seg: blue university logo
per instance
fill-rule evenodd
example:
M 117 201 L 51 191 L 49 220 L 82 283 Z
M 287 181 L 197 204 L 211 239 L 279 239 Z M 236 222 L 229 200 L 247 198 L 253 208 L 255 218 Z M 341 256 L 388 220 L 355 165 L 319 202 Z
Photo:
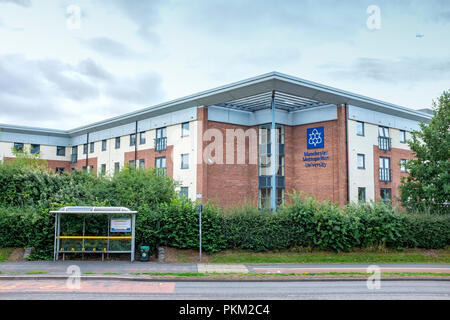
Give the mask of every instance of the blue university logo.
M 308 128 L 307 131 L 307 149 L 311 149 L 324 148 L 324 127 L 317 127 L 315 128 Z

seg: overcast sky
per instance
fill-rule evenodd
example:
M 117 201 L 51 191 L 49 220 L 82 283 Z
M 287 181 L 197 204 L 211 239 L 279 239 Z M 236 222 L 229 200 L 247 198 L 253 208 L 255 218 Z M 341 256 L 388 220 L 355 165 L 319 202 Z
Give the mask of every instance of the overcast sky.
M 64 129 L 69 129 L 240 80 L 273 71 L 279 72 L 415 109 L 425 108 L 445 90 L 450 89 L 450 0 L 385 1 L 367 0 L 251 0 L 245 1 L 223 0 L 0 0 L 0 123 Z M 373 14 L 366 11 L 371 4 L 380 8 L 380 29 L 369 29 L 366 22 Z M 81 10 L 78 30 L 76 14 L 67 11 L 70 5 L 77 5 Z

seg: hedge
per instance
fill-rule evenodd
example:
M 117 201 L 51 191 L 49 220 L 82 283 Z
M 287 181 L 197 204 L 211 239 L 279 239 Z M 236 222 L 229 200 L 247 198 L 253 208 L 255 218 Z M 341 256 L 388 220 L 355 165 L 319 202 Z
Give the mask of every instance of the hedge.
M 218 210 L 211 206 L 206 206 L 203 213 L 202 246 L 206 252 L 211 253 L 226 249 L 240 248 L 255 251 L 281 250 L 298 246 L 337 251 L 347 251 L 357 247 L 361 248 L 375 246 L 398 248 L 410 248 L 414 247 L 432 249 L 446 248 L 450 241 L 450 216 L 406 214 L 397 213 L 384 204 L 374 204 L 359 206 L 352 205 L 341 211 L 331 204 L 305 203 L 301 205 L 297 204 L 283 208 L 278 213 L 260 212 L 256 210 L 239 210 L 231 213 Z M 183 249 L 198 248 L 199 231 L 198 226 L 198 214 L 195 203 L 185 198 L 177 198 L 155 209 L 138 211 L 136 229 L 136 245 L 145 244 L 155 248 L 162 245 Z M 2 247 L 28 247 L 33 245 L 37 250 L 33 258 L 50 259 L 53 248 L 54 226 L 54 217 L 47 210 L 37 211 L 34 207 L 22 208 L 0 208 L 0 242 Z M 90 234 L 104 235 L 104 222 L 92 220 Z M 77 229 L 76 223 L 71 226 Z
M 36 162 L 29 163 L 29 159 L 0 164 L 0 247 L 36 247 L 33 259 L 52 259 L 54 232 L 54 216 L 48 212 L 67 205 L 124 206 L 138 211 L 136 223 L 136 245 L 146 244 L 154 248 L 162 245 L 185 249 L 198 247 L 199 232 L 197 207 L 195 202 L 177 196 L 175 189 L 176 183 L 169 178 L 157 174 L 155 170 L 137 170 L 127 167 L 112 178 L 99 177 L 85 173 L 54 175 Z M 450 215 L 415 214 L 397 211 L 392 207 L 382 203 L 352 204 L 344 208 L 325 202 L 320 202 L 308 197 L 300 197 L 294 193 L 292 204 L 283 207 L 276 213 L 262 211 L 249 207 L 229 211 L 206 205 L 203 213 L 202 246 L 207 253 L 236 248 L 256 251 L 281 250 L 300 246 L 340 252 L 355 248 L 378 247 L 407 248 L 446 248 L 450 241 Z M 67 235 L 79 234 L 82 221 L 79 217 L 65 217 L 62 232 Z M 106 235 L 104 218 L 89 217 L 89 235 Z

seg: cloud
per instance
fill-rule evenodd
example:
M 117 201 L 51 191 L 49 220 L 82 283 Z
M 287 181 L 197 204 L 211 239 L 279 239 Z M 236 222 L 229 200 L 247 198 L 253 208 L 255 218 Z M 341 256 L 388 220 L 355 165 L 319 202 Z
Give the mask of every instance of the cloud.
M 108 57 L 117 59 L 128 58 L 137 56 L 137 54 L 122 43 L 111 39 L 107 37 L 94 37 L 96 38 L 84 39 L 80 39 L 81 44 L 88 48 Z
M 116 76 L 91 59 L 85 59 L 76 64 L 70 64 L 54 59 L 30 60 L 22 55 L 0 55 L 0 123 L 17 124 L 66 129 L 104 119 L 109 116 L 119 115 L 132 110 L 139 109 L 160 101 L 164 95 L 161 85 L 162 81 L 159 75 L 151 71 L 141 73 L 135 76 Z
M 161 0 L 141 1 L 117 0 L 112 0 L 107 2 L 114 5 L 127 17 L 136 24 L 138 28 L 136 33 L 143 39 L 152 44 L 159 43 L 160 39 L 156 32 L 153 29 L 159 20 L 159 8 L 165 2 Z
M 330 75 L 337 77 L 359 80 L 363 78 L 373 80 L 384 82 L 421 82 L 439 79 L 450 79 L 450 57 L 445 58 L 425 57 L 403 57 L 395 59 L 382 59 L 364 57 L 356 59 L 351 65 L 344 65 L 337 63 L 329 63 L 320 67 L 329 70 Z
M 32 3 L 31 4 L 31 0 L 0 0 L 0 4 L 3 3 L 10 3 L 25 7 L 31 7 Z

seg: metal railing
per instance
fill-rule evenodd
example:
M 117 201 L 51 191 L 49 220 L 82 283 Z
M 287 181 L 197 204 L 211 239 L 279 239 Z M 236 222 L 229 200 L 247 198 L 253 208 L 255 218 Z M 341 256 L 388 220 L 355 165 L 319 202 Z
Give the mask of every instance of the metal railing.
M 72 164 L 76 163 L 77 161 L 77 154 L 72 154 L 71 156 L 71 160 Z
M 265 188 L 271 188 L 272 186 L 272 176 L 260 176 L 258 177 L 259 187 L 260 189 Z M 279 188 L 285 188 L 285 177 L 283 176 L 276 176 L 276 187 Z
M 388 182 L 392 181 L 392 170 L 389 168 L 379 168 L 379 180 L 382 182 L 388 183 Z
M 156 138 L 155 141 L 155 151 L 160 152 L 166 150 L 167 146 L 167 137 L 164 137 L 160 138 Z
M 391 138 L 387 137 L 378 136 L 378 145 L 380 150 L 388 151 L 391 150 Z

